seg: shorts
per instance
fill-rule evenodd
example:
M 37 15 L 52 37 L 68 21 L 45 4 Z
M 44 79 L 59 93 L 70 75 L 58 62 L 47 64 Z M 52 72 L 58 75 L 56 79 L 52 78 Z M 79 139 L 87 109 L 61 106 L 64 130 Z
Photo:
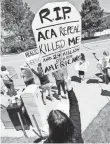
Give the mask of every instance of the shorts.
M 42 90 L 42 92 L 46 91 L 46 90 L 50 91 L 51 90 L 51 86 L 50 83 L 48 83 L 46 84 L 41 86 Z
M 85 75 L 85 72 L 83 71 L 79 71 L 79 75 Z

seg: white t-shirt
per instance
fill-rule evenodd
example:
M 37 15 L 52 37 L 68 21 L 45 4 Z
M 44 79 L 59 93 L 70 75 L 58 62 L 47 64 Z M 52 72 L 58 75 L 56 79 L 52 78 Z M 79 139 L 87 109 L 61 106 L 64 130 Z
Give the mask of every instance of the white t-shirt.
M 110 67 L 110 56 L 105 56 L 103 59 L 98 62 L 97 67 L 101 68 L 100 67 L 103 69 L 104 68 L 106 68 Z M 106 62 L 106 63 L 105 64 L 105 62 Z
M 9 80 L 9 76 L 10 78 L 9 73 L 8 71 L 7 71 L 1 71 L 1 76 L 3 80 Z

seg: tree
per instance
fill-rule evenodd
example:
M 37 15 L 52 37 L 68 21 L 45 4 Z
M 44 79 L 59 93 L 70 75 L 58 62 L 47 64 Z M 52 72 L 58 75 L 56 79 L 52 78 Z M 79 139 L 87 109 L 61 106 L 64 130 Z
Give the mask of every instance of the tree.
M 101 9 L 100 5 L 98 0 L 85 0 L 83 4 L 82 5 L 81 15 L 82 17 L 82 31 L 83 33 L 86 32 L 88 33 L 88 37 L 90 37 L 90 34 L 98 31 L 102 31 L 106 26 L 106 23 L 104 18 L 103 17 L 103 9 Z
M 4 30 L 8 32 L 10 36 L 12 35 L 14 36 L 13 41 L 10 38 L 10 43 L 9 41 L 7 45 L 10 47 L 20 47 L 25 50 L 26 49 L 28 49 L 30 47 L 35 46 L 35 41 L 31 25 L 35 15 L 33 13 L 28 6 L 27 3 L 23 3 L 22 0 L 2 0 L 1 5 L 1 16 L 2 20 L 1 25 L 2 26 Z M 6 41 L 5 43 L 7 43 Z

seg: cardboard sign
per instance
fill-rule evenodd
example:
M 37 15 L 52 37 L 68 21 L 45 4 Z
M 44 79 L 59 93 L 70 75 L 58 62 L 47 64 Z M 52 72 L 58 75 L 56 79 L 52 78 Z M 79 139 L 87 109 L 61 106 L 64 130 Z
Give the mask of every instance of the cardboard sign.
M 40 64 L 40 59 L 38 49 L 31 49 L 33 50 L 26 51 L 24 54 L 26 61 L 30 66 L 34 68 L 35 66 L 35 69 L 38 64 L 39 62 Z
M 42 58 L 41 60 L 43 68 L 45 74 L 50 73 L 54 71 L 61 69 L 59 68 L 64 68 L 74 63 L 78 58 L 78 52 L 80 48 L 81 44 L 81 18 L 79 13 L 75 8 L 73 5 L 68 2 L 52 2 L 54 3 L 49 3 L 43 6 L 36 14 L 32 24 L 32 28 L 34 33 L 35 38 L 37 47 Z

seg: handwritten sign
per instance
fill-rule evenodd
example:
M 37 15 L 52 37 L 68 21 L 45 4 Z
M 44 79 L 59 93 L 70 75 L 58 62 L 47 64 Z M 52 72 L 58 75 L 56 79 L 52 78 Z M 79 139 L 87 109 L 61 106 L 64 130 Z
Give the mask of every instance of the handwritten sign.
M 32 24 L 32 28 L 34 33 L 35 38 L 37 47 L 42 58 L 41 57 L 41 61 L 43 66 L 44 73 L 47 74 L 60 69 L 60 68 L 64 68 L 72 64 L 77 61 L 78 57 L 78 52 L 80 48 L 81 44 L 81 18 L 79 13 L 75 8 L 73 5 L 68 2 L 52 2 L 54 3 L 49 3 L 43 6 L 36 14 Z
M 35 70 L 36 68 L 38 65 L 39 62 L 40 64 L 40 59 L 38 49 L 31 49 L 33 50 L 26 51 L 24 54 L 26 61 L 30 66 L 34 68 L 35 66 Z

